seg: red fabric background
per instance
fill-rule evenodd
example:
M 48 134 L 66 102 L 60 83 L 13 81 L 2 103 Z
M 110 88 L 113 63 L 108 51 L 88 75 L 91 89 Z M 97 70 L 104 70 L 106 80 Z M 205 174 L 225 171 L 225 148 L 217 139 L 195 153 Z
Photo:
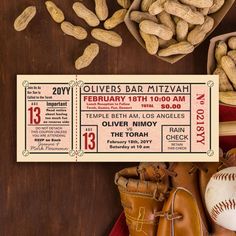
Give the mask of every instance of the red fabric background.
M 127 227 L 125 221 L 125 217 L 124 213 L 121 213 L 121 214 L 114 226 L 109 236 L 129 236 L 128 228 Z M 220 122 L 227 121 L 236 121 L 236 107 L 234 108 L 233 108 L 226 106 L 222 106 L 221 104 L 220 109 Z M 230 137 L 220 137 L 220 147 L 224 149 L 224 151 L 226 151 L 232 148 L 236 147 L 236 136 Z
M 227 121 L 236 121 L 236 107 L 234 108 L 227 106 L 222 106 L 221 104 L 220 109 L 220 122 Z M 236 147 L 236 136 L 232 136 L 230 137 L 220 137 L 220 147 L 223 148 L 224 151 L 226 151 L 232 148 Z
M 117 220 L 110 234 L 108 235 L 111 236 L 129 236 L 129 232 L 127 227 L 126 225 L 124 212 L 123 211 Z

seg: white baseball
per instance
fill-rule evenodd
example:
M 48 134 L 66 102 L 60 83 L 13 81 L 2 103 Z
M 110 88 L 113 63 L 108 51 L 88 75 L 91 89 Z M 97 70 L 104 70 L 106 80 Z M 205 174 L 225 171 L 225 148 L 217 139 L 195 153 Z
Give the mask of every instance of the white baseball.
M 205 194 L 205 200 L 208 211 L 212 219 L 219 225 L 229 230 L 236 231 L 236 167 L 231 167 L 222 170 L 214 174 L 211 178 L 207 186 Z

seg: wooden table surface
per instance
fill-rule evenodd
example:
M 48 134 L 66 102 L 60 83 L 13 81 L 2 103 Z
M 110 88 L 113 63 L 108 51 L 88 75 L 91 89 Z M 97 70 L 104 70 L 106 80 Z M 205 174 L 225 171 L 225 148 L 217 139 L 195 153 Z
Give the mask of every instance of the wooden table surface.
M 73 164 L 67 163 L 63 164 L 57 163 L 16 163 L 16 74 L 75 74 L 74 61 L 82 52 L 85 45 L 94 41 L 91 37 L 81 42 L 64 35 L 57 24 L 52 21 L 44 7 L 44 1 L 28 0 L 1 0 L 0 9 L 0 151 L 0 236 L 45 236 L 49 235 L 62 236 L 90 236 L 94 235 L 99 236 L 108 235 L 121 210 L 118 192 L 113 182 L 114 173 L 122 168 L 132 164 L 124 163 L 95 163 Z M 207 51 L 209 43 L 209 38 L 193 53 L 174 65 L 170 65 L 147 54 L 133 38 L 123 24 L 115 29 L 123 36 L 123 46 L 119 48 L 113 48 L 101 43 L 101 52 L 92 65 L 79 73 L 87 74 L 206 74 Z M 34 20 L 24 32 L 17 33 L 13 28 L 13 23 L 16 16 L 28 5 L 36 5 L 38 11 Z M 236 23 L 235 19 L 236 11 L 235 4 L 212 36 L 227 32 L 236 31 Z M 63 9 L 68 20 L 85 26 L 84 22 L 78 19 L 71 8 L 73 1 L 56 0 L 59 6 Z M 111 13 L 119 7 L 113 0 L 108 0 Z M 83 0 L 89 7 L 94 8 L 93 0 Z

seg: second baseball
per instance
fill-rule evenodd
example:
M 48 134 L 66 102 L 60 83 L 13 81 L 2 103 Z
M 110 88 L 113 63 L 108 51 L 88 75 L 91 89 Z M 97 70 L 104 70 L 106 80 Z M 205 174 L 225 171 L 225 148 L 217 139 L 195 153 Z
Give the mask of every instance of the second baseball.
M 222 170 L 214 174 L 211 178 L 207 186 L 205 194 L 205 200 L 208 211 L 212 219 L 219 225 L 227 229 L 231 230 L 236 231 L 236 167 L 231 167 Z

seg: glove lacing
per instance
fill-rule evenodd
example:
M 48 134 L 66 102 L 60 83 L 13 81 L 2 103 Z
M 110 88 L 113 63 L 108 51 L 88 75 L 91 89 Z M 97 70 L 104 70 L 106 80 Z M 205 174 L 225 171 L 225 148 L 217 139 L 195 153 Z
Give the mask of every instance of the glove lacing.
M 170 221 L 175 220 L 179 220 L 183 218 L 183 215 L 177 212 L 173 212 L 173 213 L 166 211 L 168 212 L 164 212 L 160 211 L 161 212 L 156 212 L 154 213 L 155 217 L 164 217 L 165 219 Z

